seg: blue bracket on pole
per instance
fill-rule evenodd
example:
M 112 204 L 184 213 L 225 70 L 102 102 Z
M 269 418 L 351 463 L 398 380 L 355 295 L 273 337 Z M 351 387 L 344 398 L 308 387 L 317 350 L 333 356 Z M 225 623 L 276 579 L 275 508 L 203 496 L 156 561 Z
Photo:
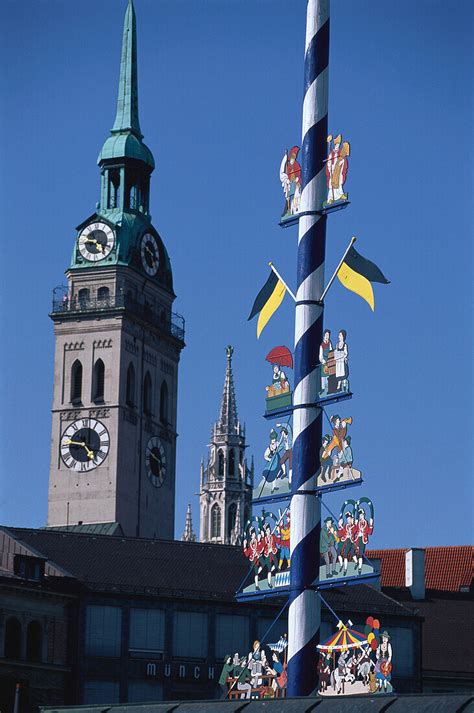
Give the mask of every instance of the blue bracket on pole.
M 353 396 L 352 392 L 346 392 L 338 394 L 334 394 L 327 397 L 318 398 L 313 402 L 296 406 L 292 405 L 282 409 L 276 409 L 272 411 L 266 411 L 262 416 L 267 420 L 271 420 L 294 414 L 293 413 L 295 409 L 301 408 L 316 407 L 320 408 L 326 405 L 328 405 L 351 399 Z
M 326 215 L 344 209 L 350 204 L 350 200 L 344 200 L 335 202 L 329 205 L 325 205 L 320 211 L 304 211 L 281 219 L 278 224 L 280 227 L 285 228 L 295 225 L 299 222 L 300 217 L 311 215 Z

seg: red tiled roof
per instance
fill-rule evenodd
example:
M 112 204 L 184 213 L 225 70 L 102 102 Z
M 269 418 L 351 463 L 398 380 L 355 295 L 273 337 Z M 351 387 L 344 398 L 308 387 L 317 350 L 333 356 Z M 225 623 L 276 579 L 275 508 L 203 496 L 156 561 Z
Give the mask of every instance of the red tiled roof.
M 470 588 L 473 577 L 473 562 L 474 546 L 431 547 L 425 548 L 425 583 L 426 589 L 458 592 L 463 587 Z M 409 549 L 368 550 L 365 555 L 370 559 L 381 559 L 381 587 L 405 587 L 405 554 Z

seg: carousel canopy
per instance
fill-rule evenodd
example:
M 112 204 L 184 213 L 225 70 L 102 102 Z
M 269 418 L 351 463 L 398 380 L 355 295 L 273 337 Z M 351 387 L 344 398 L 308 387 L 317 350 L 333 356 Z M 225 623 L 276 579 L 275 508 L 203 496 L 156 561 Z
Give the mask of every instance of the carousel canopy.
M 341 651 L 353 648 L 358 648 L 368 643 L 367 638 L 359 632 L 339 622 L 338 631 L 323 643 L 318 645 L 317 648 L 322 651 Z

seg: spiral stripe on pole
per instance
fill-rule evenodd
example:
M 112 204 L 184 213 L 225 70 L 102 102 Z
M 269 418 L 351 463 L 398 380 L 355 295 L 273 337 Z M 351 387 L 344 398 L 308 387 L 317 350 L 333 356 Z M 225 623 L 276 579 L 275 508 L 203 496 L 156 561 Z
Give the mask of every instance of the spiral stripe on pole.
M 320 603 L 317 593 L 309 588 L 318 577 L 321 506 L 319 497 L 303 493 L 316 488 L 316 474 L 320 465 L 319 453 L 322 434 L 322 410 L 314 406 L 293 409 L 293 464 L 291 510 L 291 562 L 288 663 L 288 696 L 309 695 L 317 685 L 316 660 L 316 646 L 319 640 L 320 618 Z M 307 15 L 301 158 L 302 178 L 301 212 L 313 212 L 321 209 L 326 194 L 325 161 L 326 157 L 329 41 L 329 0 L 308 0 Z M 326 216 L 311 214 L 300 217 L 299 223 L 295 331 L 295 383 L 293 403 L 295 407 L 313 402 L 319 386 L 318 355 L 323 333 L 323 307 L 318 303 L 324 288 L 324 272 L 326 225 Z

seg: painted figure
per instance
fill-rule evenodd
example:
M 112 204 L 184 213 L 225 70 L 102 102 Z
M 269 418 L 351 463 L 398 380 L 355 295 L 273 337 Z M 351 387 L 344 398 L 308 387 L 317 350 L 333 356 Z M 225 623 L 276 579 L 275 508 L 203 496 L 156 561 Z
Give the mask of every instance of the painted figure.
M 247 662 L 251 677 L 251 684 L 253 688 L 257 687 L 262 685 L 262 676 L 264 673 L 266 665 L 266 657 L 265 652 L 262 648 L 259 640 L 255 640 L 251 651 L 248 656 L 248 664 Z
M 352 424 L 352 417 L 341 419 L 340 415 L 335 415 L 330 418 L 330 422 L 332 426 L 332 439 L 327 449 L 330 454 L 335 449 L 337 457 L 343 450 L 343 441 L 346 437 L 347 433 L 347 426 Z
M 324 559 L 326 567 L 326 577 L 330 578 L 334 575 L 337 557 L 336 545 L 337 541 L 337 536 L 334 527 L 333 520 L 331 517 L 327 517 L 324 522 L 324 527 L 321 528 L 320 541 L 320 551 L 321 555 Z
M 336 344 L 334 351 L 335 364 L 336 368 L 335 373 L 337 383 L 336 387 L 337 391 L 349 391 L 348 378 L 349 373 L 348 356 L 348 347 L 346 342 L 347 330 L 340 330 L 338 334 L 338 341 Z
M 319 691 L 322 692 L 326 691 L 330 679 L 331 669 L 330 662 L 331 664 L 331 658 L 328 653 L 320 652 L 320 656 L 317 667 L 317 671 L 319 676 Z
M 369 540 L 369 536 L 373 534 L 373 519 L 371 516 L 368 522 L 366 519 L 365 512 L 363 508 L 358 509 L 358 517 L 355 522 L 355 527 L 353 540 L 355 545 L 355 550 L 358 560 L 358 574 L 361 574 L 362 570 L 362 566 L 365 550 Z
M 273 428 L 270 433 L 270 439 L 269 444 L 264 453 L 264 458 L 268 465 L 263 471 L 263 477 L 267 483 L 271 483 L 271 493 L 278 489 L 277 481 L 282 477 L 283 471 L 281 464 L 280 453 L 278 441 L 278 434 Z
M 251 679 L 251 671 L 247 665 L 246 657 L 239 658 L 239 654 L 237 652 L 234 656 L 234 669 L 233 674 L 236 680 L 237 690 L 242 691 L 240 698 L 243 699 L 250 699 L 252 690 Z
M 336 465 L 338 470 L 342 468 L 342 474 L 335 477 L 334 482 L 341 479 L 349 480 L 351 475 L 353 459 L 353 455 L 351 445 L 351 436 L 346 436 L 342 442 L 342 451 L 338 452 Z
M 273 364 L 272 385 L 266 387 L 267 397 L 270 398 L 290 391 L 289 383 L 285 374 L 281 367 L 277 364 Z
M 281 217 L 297 214 L 299 208 L 301 193 L 301 167 L 297 160 L 297 158 L 300 148 L 294 145 L 288 153 L 286 150 L 280 165 L 280 179 L 285 197 L 285 208 Z
M 327 395 L 328 391 L 329 368 L 328 363 L 330 355 L 333 351 L 333 348 L 330 337 L 331 333 L 330 330 L 325 330 L 323 336 L 323 341 L 320 346 L 319 351 L 319 361 L 321 365 L 321 389 L 320 396 Z
M 282 477 L 288 477 L 288 481 L 291 485 L 292 471 L 292 429 L 289 423 L 283 424 L 277 423 L 276 427 L 280 429 L 280 436 L 278 442 L 279 449 L 283 449 L 283 453 L 280 458 L 280 465 L 283 471 L 281 478 Z
M 228 690 L 228 679 L 232 678 L 234 669 L 234 664 L 230 655 L 226 655 L 224 658 L 224 662 L 222 670 L 220 675 L 219 682 L 222 692 L 221 698 L 226 698 Z
M 264 527 L 263 548 L 263 552 L 261 560 L 262 568 L 267 568 L 267 579 L 269 588 L 273 588 L 272 576 L 276 569 L 276 565 L 277 543 L 275 534 L 271 532 L 271 527 L 269 523 L 265 523 Z
M 333 138 L 330 134 L 327 139 L 329 152 L 326 164 L 326 176 L 328 192 L 326 205 L 330 205 L 335 202 L 340 201 L 347 200 L 347 194 L 344 193 L 344 184 L 346 180 L 348 168 L 348 157 L 350 154 L 350 144 L 346 141 L 342 143 L 342 135 L 340 134 L 334 138 L 333 147 L 330 149 Z
M 278 569 L 282 571 L 285 560 L 287 563 L 287 567 L 290 568 L 290 538 L 291 522 L 290 511 L 288 511 L 282 518 L 282 523 L 277 528 L 277 532 L 276 543 L 280 549 Z
M 355 523 L 352 511 L 348 510 L 345 514 L 346 522 L 344 523 L 343 517 L 340 518 L 338 524 L 338 535 L 340 539 L 338 559 L 340 566 L 339 574 L 343 569 L 343 576 L 347 575 L 348 562 L 351 557 L 353 561 L 357 566 L 357 558 L 355 552 L 355 547 L 354 543 L 356 536 L 357 527 Z
M 317 477 L 322 479 L 322 483 L 331 482 L 333 462 L 331 456 L 331 452 L 329 449 L 329 445 L 331 441 L 331 437 L 327 434 L 323 436 L 320 452 L 320 469 Z
M 260 533 L 258 535 L 254 526 L 249 529 L 250 540 L 244 539 L 243 546 L 244 555 L 249 559 L 254 571 L 254 581 L 256 590 L 259 590 L 259 575 L 263 568 L 260 562 L 260 559 L 264 550 L 264 546 L 263 539 Z
M 392 660 L 392 647 L 390 643 L 390 637 L 387 631 L 384 631 L 381 636 L 381 642 L 377 649 L 376 655 L 377 659 L 375 667 L 376 678 L 380 692 L 383 688 L 385 694 L 387 691 L 387 682 L 391 682 Z

